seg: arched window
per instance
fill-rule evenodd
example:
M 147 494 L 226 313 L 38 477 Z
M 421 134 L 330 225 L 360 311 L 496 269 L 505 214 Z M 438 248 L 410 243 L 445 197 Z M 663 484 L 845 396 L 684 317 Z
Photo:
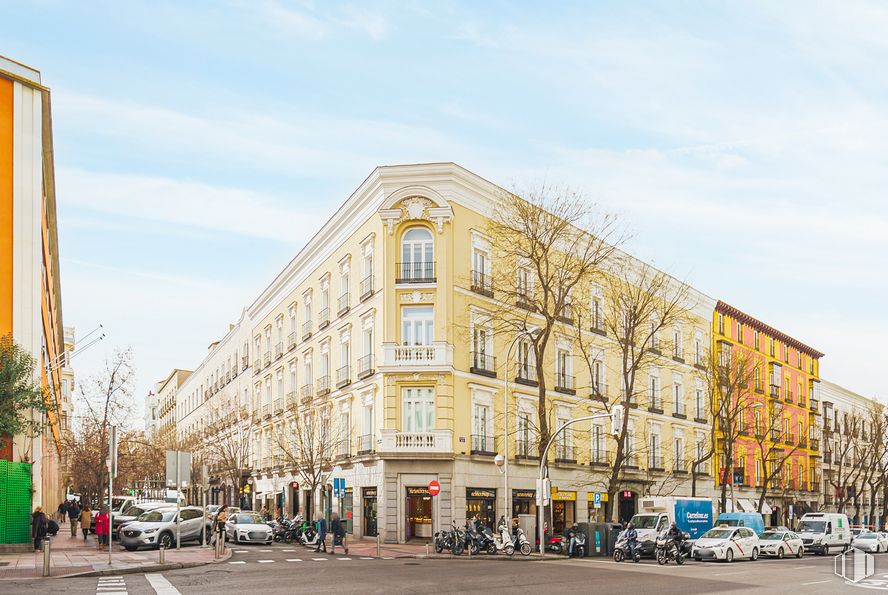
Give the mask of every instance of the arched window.
M 431 231 L 423 227 L 413 227 L 405 232 L 401 240 L 401 259 L 398 282 L 435 282 L 433 237 Z

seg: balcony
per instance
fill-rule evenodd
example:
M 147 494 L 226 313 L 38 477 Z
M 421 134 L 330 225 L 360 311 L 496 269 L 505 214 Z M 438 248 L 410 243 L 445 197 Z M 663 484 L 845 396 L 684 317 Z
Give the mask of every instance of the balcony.
M 270 352 L 266 352 L 263 357 L 263 368 L 266 368 L 270 366 L 271 362 L 271 354 Z
M 350 311 L 350 293 L 346 292 L 339 296 L 337 303 L 337 315 L 342 316 Z
M 271 413 L 271 404 L 269 403 L 264 403 L 262 409 L 262 413 L 263 417 L 270 417 Z
M 309 383 L 302 386 L 300 390 L 300 394 L 302 399 L 309 399 L 313 398 L 314 394 L 313 385 Z
M 597 380 L 593 380 L 592 384 L 590 388 L 590 399 L 598 400 L 606 402 L 608 392 L 607 388 L 607 384 Z
M 308 320 L 302 324 L 302 337 L 303 341 L 307 340 L 312 336 L 313 328 L 311 320 Z
M 574 395 L 576 394 L 575 385 L 575 377 L 564 373 L 556 373 L 555 386 L 555 391 L 567 394 Z
M 369 354 L 358 359 L 358 364 L 357 375 L 358 379 L 364 379 L 374 374 L 375 370 L 373 369 L 374 361 L 373 354 Z
M 274 402 L 274 413 L 281 413 L 283 410 L 284 403 L 283 398 L 276 398 Z
M 608 452 L 604 449 L 592 449 L 590 457 L 590 466 L 600 466 L 604 467 L 609 466 L 608 457 Z
M 360 291 L 359 298 L 362 302 L 372 296 L 374 292 L 374 278 L 372 274 L 367 276 L 361 281 L 359 291 Z
M 470 355 L 470 372 L 473 373 L 493 378 L 496 377 L 496 358 L 483 352 L 478 352 L 472 351 Z
M 561 463 L 574 464 L 577 462 L 575 448 L 573 445 L 560 442 L 556 442 L 555 449 L 555 459 L 556 463 Z
M 780 398 L 780 386 L 772 384 L 770 386 L 770 390 L 769 395 L 771 398 L 778 399 Z
M 337 371 L 337 382 L 336 384 L 337 388 L 342 388 L 351 384 L 350 366 L 346 365 L 347 366 L 340 367 Z
M 571 304 L 565 304 L 561 309 L 561 311 L 556 315 L 556 319 L 566 324 L 573 324 L 574 320 L 572 306 Z
M 815 451 L 819 451 L 820 449 L 820 442 L 818 438 L 812 438 L 814 437 L 810 438 L 810 449 Z
M 813 412 L 817 412 L 819 409 L 819 400 L 816 399 L 812 397 L 809 402 L 809 409 Z
M 788 403 L 793 403 L 794 394 L 793 391 L 784 391 L 785 402 Z
M 338 459 L 346 459 L 351 457 L 351 446 L 350 441 L 347 437 L 343 439 L 339 440 L 333 449 Z
M 771 429 L 770 432 L 770 437 L 771 441 L 775 442 L 779 442 L 780 440 L 781 434 L 780 430 L 775 429 Z
M 293 332 L 288 335 L 288 342 L 287 340 L 288 347 L 288 351 L 294 349 L 296 346 L 298 342 L 297 337 L 297 333 Z
M 471 437 L 471 454 L 484 455 L 495 455 L 497 451 L 496 445 L 494 437 L 486 434 L 473 434 Z
M 241 360 L 242 362 L 242 371 L 245 371 L 249 366 L 249 360 L 248 356 L 244 355 L 246 356 L 242 356 Z
M 662 456 L 658 455 L 650 455 L 648 458 L 648 469 L 652 471 L 663 471 L 665 470 Z
M 321 309 L 319 313 L 318 325 L 318 329 L 322 330 L 329 326 L 330 322 L 330 311 L 329 307 L 324 307 L 326 308 Z
M 516 370 L 515 383 L 535 387 L 539 385 L 536 377 L 536 368 L 527 362 L 516 362 Z
M 436 283 L 435 268 L 435 261 L 431 262 L 401 262 L 397 263 L 397 271 L 396 284 L 421 283 Z
M 471 278 L 471 291 L 489 297 L 493 297 L 492 280 L 490 276 L 480 271 L 473 270 Z
M 375 450 L 376 442 L 374 434 L 366 434 L 357 437 L 357 442 L 356 449 L 358 455 L 373 453 Z
M 528 311 L 535 312 L 536 308 L 533 302 L 533 297 L 530 293 L 525 290 L 519 289 L 515 304 L 516 306 Z
M 452 367 L 453 357 L 453 346 L 445 342 L 434 342 L 428 345 L 400 345 L 393 343 L 384 343 L 383 348 L 383 363 L 380 367 L 380 371 L 385 372 L 412 371 L 447 371 Z
M 823 463 L 826 464 L 831 464 L 832 462 L 832 455 L 831 451 L 827 451 L 823 453 Z
M 330 391 L 330 379 L 328 375 L 324 375 L 320 377 L 316 380 L 317 395 L 319 397 L 327 395 Z
M 688 461 L 682 458 L 676 458 L 673 465 L 673 469 L 672 469 L 674 473 L 684 474 L 688 474 Z
M 283 344 L 282 342 L 278 342 L 275 346 L 275 359 L 280 359 L 283 355 Z
M 231 382 L 232 377 L 231 372 L 232 371 L 227 371 L 225 377 L 225 383 L 226 385 Z
M 803 449 L 807 449 L 807 441 L 804 437 L 799 439 L 798 443 L 798 447 Z
M 399 432 L 395 430 L 380 430 L 380 442 L 377 452 L 414 454 L 418 452 L 427 453 L 452 453 L 452 432 L 448 430 L 437 430 L 421 433 L 415 433 Z
M 539 455 L 538 444 L 535 436 L 521 436 L 516 441 L 516 458 L 521 459 L 526 459 L 539 460 Z
M 297 402 L 297 394 L 294 389 L 294 391 L 288 392 L 286 396 L 286 408 L 290 409 L 294 408 Z

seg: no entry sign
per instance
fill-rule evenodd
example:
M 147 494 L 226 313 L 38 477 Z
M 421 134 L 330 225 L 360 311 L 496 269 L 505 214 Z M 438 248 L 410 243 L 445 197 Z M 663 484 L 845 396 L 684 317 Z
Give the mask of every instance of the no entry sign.
M 429 483 L 428 488 L 430 496 L 436 496 L 440 493 L 441 487 L 437 481 L 434 480 Z

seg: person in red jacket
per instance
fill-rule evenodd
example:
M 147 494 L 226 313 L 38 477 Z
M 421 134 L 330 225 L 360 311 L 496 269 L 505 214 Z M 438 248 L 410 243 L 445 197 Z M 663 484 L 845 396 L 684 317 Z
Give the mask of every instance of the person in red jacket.
M 95 519 L 95 532 L 97 536 L 98 547 L 99 551 L 105 551 L 106 547 L 110 547 L 110 543 L 109 536 L 110 532 L 109 521 L 110 521 L 107 507 L 103 506 Z

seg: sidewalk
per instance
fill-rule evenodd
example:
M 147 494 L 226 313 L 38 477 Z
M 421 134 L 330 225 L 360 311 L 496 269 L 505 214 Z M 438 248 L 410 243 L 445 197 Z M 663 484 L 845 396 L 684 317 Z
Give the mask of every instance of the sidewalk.
M 159 564 L 159 552 L 155 550 L 129 552 L 114 543 L 112 557 L 112 565 L 108 565 L 108 552 L 99 552 L 96 548 L 96 537 L 92 534 L 85 546 L 81 537 L 72 538 L 69 532 L 63 531 L 68 528 L 64 524 L 58 535 L 52 539 L 50 576 L 55 577 L 78 575 L 89 575 L 112 574 L 165 570 L 202 565 L 214 562 L 214 549 L 190 545 L 184 547 L 179 551 L 173 549 L 165 552 L 165 564 Z M 0 580 L 12 578 L 20 579 L 42 577 L 43 565 L 43 552 L 31 552 L 24 553 L 0 554 Z M 220 561 L 226 560 L 231 554 L 230 546 Z
M 415 558 L 421 556 L 425 556 L 427 552 L 426 545 L 423 543 L 399 544 L 395 543 L 384 543 L 380 542 L 379 557 L 388 558 Z M 347 543 L 349 550 L 349 555 L 377 557 L 377 543 L 375 539 L 353 538 L 348 538 Z M 434 549 L 430 544 L 429 551 L 434 555 Z M 328 536 L 328 551 L 329 549 L 330 539 Z

